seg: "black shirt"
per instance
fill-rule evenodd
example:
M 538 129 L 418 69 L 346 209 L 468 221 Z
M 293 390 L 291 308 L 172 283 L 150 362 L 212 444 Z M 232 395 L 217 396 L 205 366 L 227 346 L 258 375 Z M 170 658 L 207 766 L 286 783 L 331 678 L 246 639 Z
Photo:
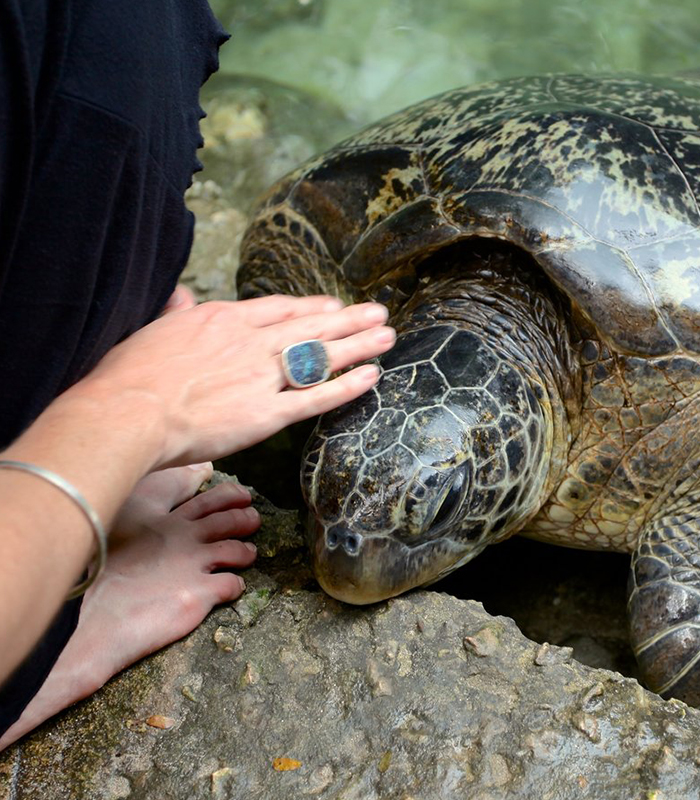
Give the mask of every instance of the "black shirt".
M 227 37 L 204 0 L 0 0 L 0 448 L 6 446 L 62 391 L 86 374 L 113 345 L 157 316 L 167 300 L 188 257 L 194 223 L 182 197 L 198 164 L 195 152 L 200 143 L 198 93 L 203 82 L 218 66 L 217 49 Z M 45 678 L 76 624 L 79 602 L 66 605 L 46 639 L 0 692 L 0 733 L 14 721 Z

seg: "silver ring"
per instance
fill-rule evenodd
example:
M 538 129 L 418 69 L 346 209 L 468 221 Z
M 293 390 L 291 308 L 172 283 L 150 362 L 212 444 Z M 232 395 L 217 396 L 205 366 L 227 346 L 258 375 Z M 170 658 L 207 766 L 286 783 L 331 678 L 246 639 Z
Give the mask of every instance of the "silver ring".
M 285 348 L 282 352 L 282 367 L 289 386 L 299 389 L 306 388 L 320 384 L 327 380 L 330 375 L 330 367 L 328 355 L 325 345 L 320 340 L 312 339 L 293 344 Z

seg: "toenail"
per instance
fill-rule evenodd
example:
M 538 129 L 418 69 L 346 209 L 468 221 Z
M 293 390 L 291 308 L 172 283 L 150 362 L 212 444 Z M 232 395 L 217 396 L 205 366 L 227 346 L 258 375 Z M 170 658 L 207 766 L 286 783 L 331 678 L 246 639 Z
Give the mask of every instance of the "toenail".
M 212 462 L 204 462 L 202 463 L 192 464 L 188 465 L 191 470 L 197 471 L 201 471 L 206 470 L 213 469 Z
M 392 328 L 384 327 L 374 329 L 374 334 L 375 340 L 381 343 L 386 343 L 395 341 L 396 336 L 395 332 Z
M 257 553 L 257 548 L 254 543 L 248 542 L 243 542 L 244 546 L 250 551 L 253 553 Z

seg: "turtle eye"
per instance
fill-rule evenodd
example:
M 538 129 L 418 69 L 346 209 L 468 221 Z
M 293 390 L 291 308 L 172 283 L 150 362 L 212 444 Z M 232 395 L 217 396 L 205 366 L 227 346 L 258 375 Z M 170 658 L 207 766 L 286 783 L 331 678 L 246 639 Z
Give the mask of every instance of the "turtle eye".
M 444 496 L 441 503 L 438 508 L 430 527 L 433 529 L 440 526 L 451 519 L 460 506 L 463 498 L 466 481 L 466 475 L 465 470 L 459 469 L 455 474 L 450 487 Z

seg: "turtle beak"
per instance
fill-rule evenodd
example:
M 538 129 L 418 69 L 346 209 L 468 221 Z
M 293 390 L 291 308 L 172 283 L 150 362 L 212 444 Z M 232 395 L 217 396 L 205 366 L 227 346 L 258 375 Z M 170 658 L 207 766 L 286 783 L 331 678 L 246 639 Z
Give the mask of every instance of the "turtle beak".
M 377 602 L 398 594 L 407 589 L 397 586 L 387 567 L 394 561 L 389 544 L 390 540 L 385 537 L 377 538 L 364 537 L 335 525 L 325 530 L 314 521 L 313 566 L 317 579 L 324 590 L 333 597 L 347 603 L 359 605 Z
M 444 540 L 437 540 L 414 547 L 410 547 L 393 537 L 385 535 L 363 536 L 341 525 L 335 525 L 325 528 L 313 518 L 309 521 L 312 538 L 311 546 L 314 572 L 320 585 L 331 596 L 348 604 L 363 605 L 377 602 L 396 596 L 416 587 L 433 582 L 445 571 L 449 571 L 456 560 L 455 553 L 445 546 Z

